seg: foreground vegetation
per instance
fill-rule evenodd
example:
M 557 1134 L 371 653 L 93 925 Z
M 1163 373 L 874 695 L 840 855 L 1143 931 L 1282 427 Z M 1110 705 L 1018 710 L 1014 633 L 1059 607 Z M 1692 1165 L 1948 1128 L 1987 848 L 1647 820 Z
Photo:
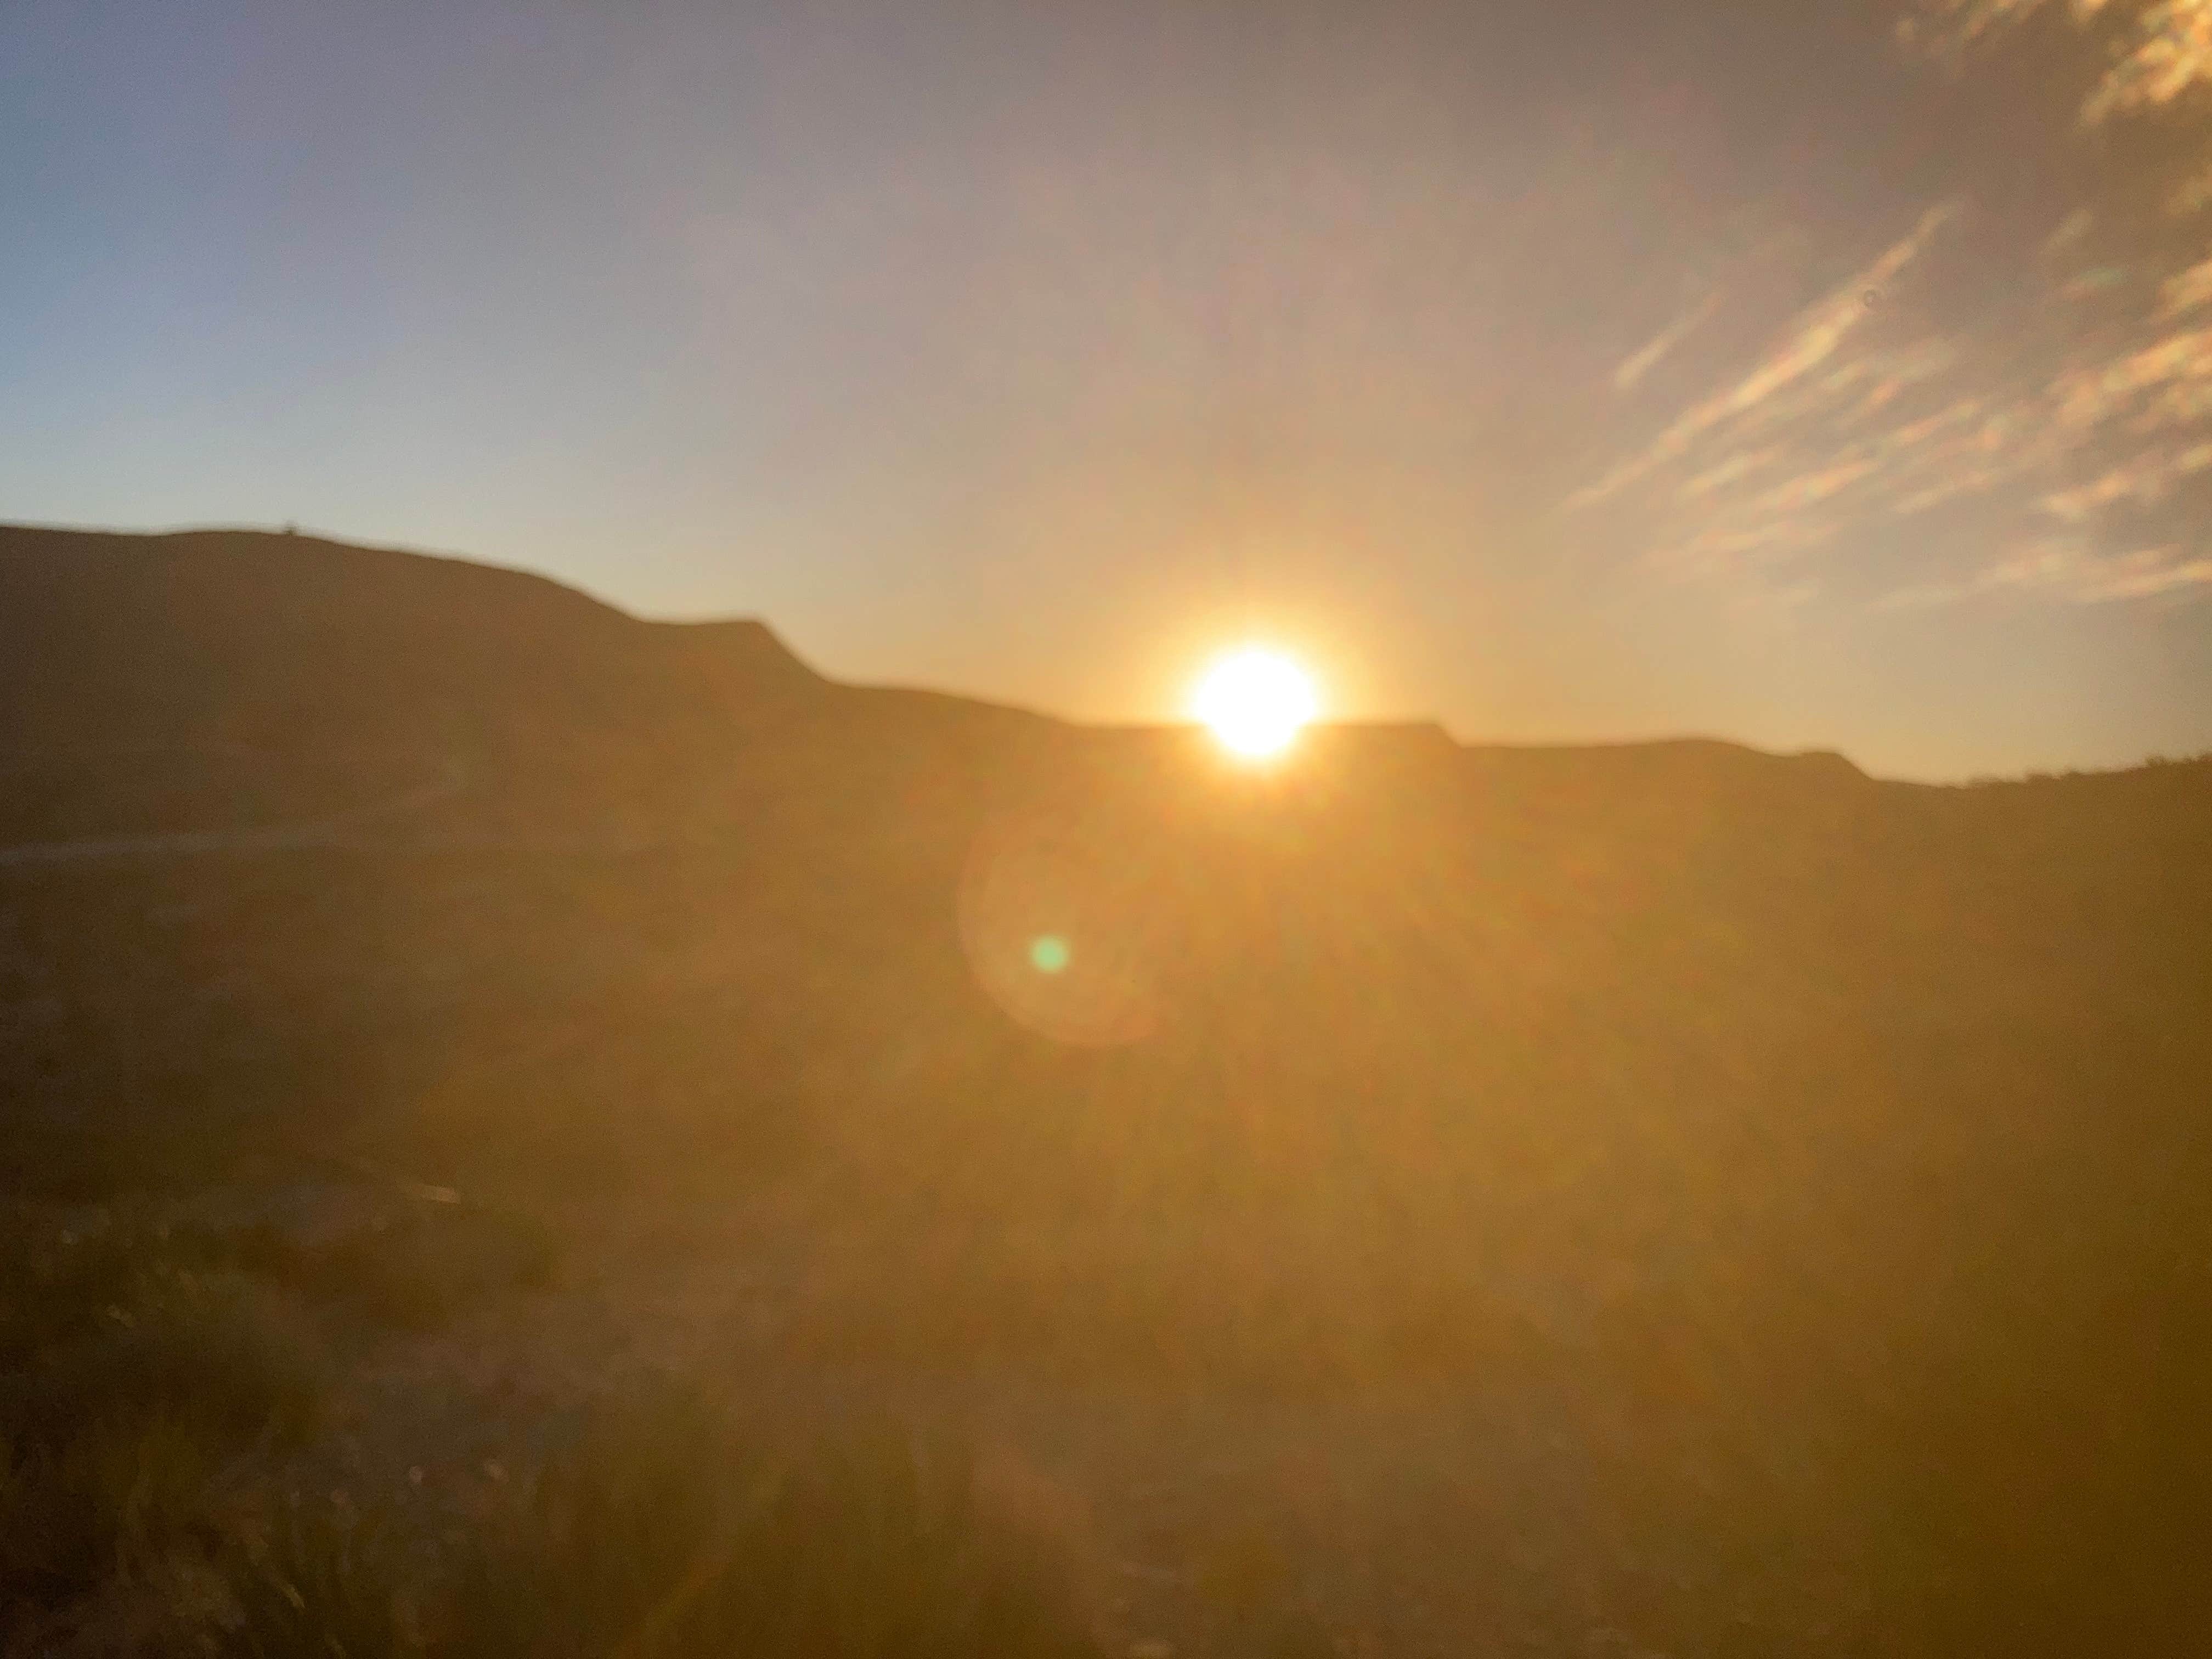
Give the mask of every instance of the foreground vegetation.
M 465 1498 L 388 1498 L 302 1487 L 303 1455 L 322 1421 L 336 1382 L 334 1352 L 370 1315 L 403 1323 L 422 1316 L 423 1296 L 398 1294 L 422 1241 L 276 1248 L 267 1229 L 221 1234 L 118 1215 L 11 1212 L 0 1252 L 0 1653 L 15 1656 L 202 1653 L 226 1659 L 286 1659 L 289 1656 L 639 1656 L 733 1653 L 799 1656 L 1083 1655 L 1091 1645 L 1064 1559 L 980 1504 L 968 1455 L 885 1425 L 844 1428 L 769 1448 L 699 1395 L 663 1389 L 602 1405 L 531 1469 L 501 1470 Z

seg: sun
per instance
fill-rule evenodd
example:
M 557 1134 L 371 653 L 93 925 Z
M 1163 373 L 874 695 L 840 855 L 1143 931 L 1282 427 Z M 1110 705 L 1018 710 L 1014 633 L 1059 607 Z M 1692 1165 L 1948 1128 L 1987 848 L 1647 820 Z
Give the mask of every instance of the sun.
M 1192 696 L 1192 712 L 1227 750 L 1245 759 L 1265 759 L 1284 752 L 1318 711 L 1318 697 L 1312 678 L 1296 662 L 1276 651 L 1250 646 L 1220 658 L 1203 674 Z

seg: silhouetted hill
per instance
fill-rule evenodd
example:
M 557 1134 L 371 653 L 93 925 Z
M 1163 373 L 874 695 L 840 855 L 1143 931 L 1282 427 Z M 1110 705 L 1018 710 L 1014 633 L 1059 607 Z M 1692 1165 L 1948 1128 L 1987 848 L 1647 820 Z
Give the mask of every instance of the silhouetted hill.
M 0 746 L 18 777 L 0 833 L 12 842 L 248 827 L 358 809 L 450 779 L 468 781 L 409 820 L 416 831 L 514 838 L 645 834 L 758 807 L 760 787 L 795 766 L 789 787 L 808 788 L 798 732 L 828 730 L 853 768 L 896 769 L 895 750 L 1041 724 L 1035 717 L 932 695 L 834 686 L 810 671 L 759 622 L 643 623 L 541 577 L 448 559 L 245 531 L 132 536 L 0 526 Z
M 805 1166 L 884 1227 L 885 1342 L 1008 1343 L 1291 1379 L 1516 1376 L 1537 1342 L 1620 1411 L 1638 1458 L 1622 1527 L 1742 1524 L 1892 1589 L 1914 1622 L 1899 1651 L 1981 1648 L 1999 1606 L 2027 1651 L 2086 1651 L 2075 1638 L 2165 1652 L 2204 1610 L 2183 1547 L 2212 1534 L 2212 1452 L 2196 1386 L 2212 1355 L 2212 762 L 1949 789 L 1873 781 L 1835 755 L 1777 757 L 1711 741 L 1559 749 L 1459 746 L 1433 726 L 1320 729 L 1278 773 L 1241 771 L 1183 730 L 1093 730 L 938 694 L 842 687 L 810 672 L 757 623 L 645 623 L 538 578 L 447 560 L 240 532 L 141 537 L 0 529 L 0 1099 L 11 1179 L 89 1187 L 196 1176 L 285 1157 L 366 1156 L 472 1189 L 718 1191 Z M 1655 1471 L 1695 1462 L 1712 1508 Z

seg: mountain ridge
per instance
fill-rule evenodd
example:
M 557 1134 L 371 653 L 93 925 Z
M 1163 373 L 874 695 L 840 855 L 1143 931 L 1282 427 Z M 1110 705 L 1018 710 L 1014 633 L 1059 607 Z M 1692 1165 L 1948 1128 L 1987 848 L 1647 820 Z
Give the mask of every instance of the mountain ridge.
M 102 630 L 89 615 L 104 601 L 123 613 L 166 607 L 171 621 L 196 626 L 210 647 L 241 651 L 246 641 L 216 626 L 223 613 L 297 631 L 327 625 L 342 609 L 356 631 L 371 626 L 380 606 L 386 626 L 401 621 L 431 632 L 422 649 L 465 647 L 466 623 L 499 623 L 487 633 L 530 636 L 539 652 L 628 635 L 641 661 L 664 655 L 678 675 L 693 677 L 725 710 L 741 713 L 749 701 L 771 708 L 818 692 L 852 693 L 948 712 L 955 718 L 1067 722 L 1033 710 L 941 689 L 835 681 L 805 662 L 764 618 L 754 616 L 670 620 L 641 617 L 546 575 L 447 553 L 357 544 L 305 533 L 214 527 L 139 532 L 0 523 L 0 662 L 15 661 L 15 676 L 0 666 L 0 717 L 14 717 L 0 736 L 9 748 L 30 747 L 40 733 L 21 729 L 27 666 L 51 676 L 59 658 L 77 658 L 89 679 L 115 677 L 99 654 L 123 629 L 111 615 Z M 1708 760 L 1725 750 L 1778 759 L 1800 758 L 1709 736 L 1553 744 L 1455 738 L 1435 720 L 1354 719 L 1322 724 L 1346 732 L 1435 734 L 1470 753 L 1649 754 Z M 1076 726 L 1087 731 L 1175 730 L 1138 721 Z M 43 631 L 52 643 L 42 653 L 34 636 Z

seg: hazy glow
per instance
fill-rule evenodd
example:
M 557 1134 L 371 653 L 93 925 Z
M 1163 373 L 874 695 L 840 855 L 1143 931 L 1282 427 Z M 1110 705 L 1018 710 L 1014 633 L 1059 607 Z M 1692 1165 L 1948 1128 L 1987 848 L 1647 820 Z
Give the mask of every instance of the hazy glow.
M 1066 942 L 1058 935 L 1046 934 L 1035 939 L 1030 948 L 1030 957 L 1032 965 L 1037 971 L 1049 975 L 1056 975 L 1065 970 L 1069 964 L 1072 953 Z
M 1311 678 L 1296 663 L 1279 653 L 1251 647 L 1219 659 L 1202 678 L 1193 697 L 1192 712 L 1229 750 L 1241 757 L 1257 759 L 1280 754 L 1318 712 L 1318 699 Z
M 2212 746 L 2212 0 L 1900 0 L 1611 6 L 1595 47 L 1542 0 L 1474 5 L 818 5 L 418 6 L 395 28 L 383 7 L 3 4 L 9 166 L 0 167 L 0 223 L 37 226 L 33 256 L 0 261 L 11 397 L 0 398 L 0 517 L 120 527 L 262 523 L 528 568 L 652 618 L 763 617 L 832 678 L 959 692 L 1091 723 L 1189 720 L 1192 684 L 1218 651 L 1268 643 L 1323 673 L 1322 720 L 1432 717 L 1471 742 L 1583 743 L 1694 729 L 1778 750 L 1840 749 L 1872 771 L 1930 779 L 2112 766 Z M 1011 908 L 990 948 L 1025 993 L 1066 992 L 1111 948 L 1086 912 Z M 1027 955 L 1048 925 L 1083 948 L 1054 975 Z M 1208 757 L 1260 781 L 1319 743 L 1272 762 Z M 240 125 L 237 87 L 267 90 Z

